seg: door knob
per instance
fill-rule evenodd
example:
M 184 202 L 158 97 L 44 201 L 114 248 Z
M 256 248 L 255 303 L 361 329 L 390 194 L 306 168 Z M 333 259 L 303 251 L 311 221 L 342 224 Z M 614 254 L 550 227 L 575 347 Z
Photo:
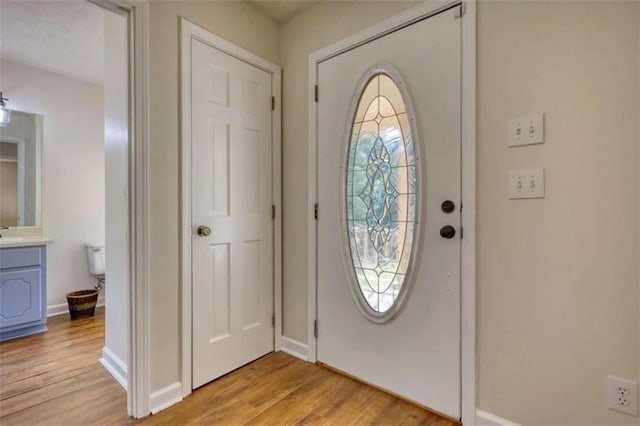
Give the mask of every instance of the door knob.
M 456 231 L 454 227 L 449 225 L 446 225 L 440 229 L 440 236 L 447 239 L 450 239 L 454 237 L 456 233 Z
M 210 235 L 211 233 L 211 229 L 208 227 L 203 225 L 199 225 L 197 229 L 197 235 L 202 237 L 206 237 Z

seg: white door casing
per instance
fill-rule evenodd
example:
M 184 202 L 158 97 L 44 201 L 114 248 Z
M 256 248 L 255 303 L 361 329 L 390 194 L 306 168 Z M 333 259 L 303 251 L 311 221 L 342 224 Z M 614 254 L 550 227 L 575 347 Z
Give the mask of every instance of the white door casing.
M 319 361 L 454 418 L 461 417 L 460 311 L 461 137 L 461 20 L 457 17 L 459 10 L 450 9 L 318 63 L 319 99 L 317 129 L 318 190 L 317 312 L 318 326 L 317 357 Z M 340 241 L 340 229 L 345 226 L 341 207 L 344 181 L 340 168 L 345 164 L 344 152 L 352 118 L 349 113 L 358 84 L 365 72 L 378 64 L 389 64 L 399 72 L 413 102 L 417 140 L 420 144 L 421 228 L 419 239 L 421 246 L 414 261 L 413 282 L 404 307 L 391 321 L 380 324 L 368 320 L 359 310 L 350 294 L 349 265 L 349 249 Z M 445 225 L 453 225 L 459 233 L 452 239 L 443 239 L 438 232 Z M 458 208 L 452 213 L 443 213 L 440 207 L 443 200 L 453 200 Z
M 193 343 L 193 388 L 198 387 L 269 352 L 274 350 L 273 305 L 274 260 L 272 206 L 272 182 L 271 74 L 198 40 L 191 40 L 191 127 L 192 133 L 191 156 L 191 183 Z M 199 235 L 197 231 L 200 226 L 211 229 L 211 235 Z

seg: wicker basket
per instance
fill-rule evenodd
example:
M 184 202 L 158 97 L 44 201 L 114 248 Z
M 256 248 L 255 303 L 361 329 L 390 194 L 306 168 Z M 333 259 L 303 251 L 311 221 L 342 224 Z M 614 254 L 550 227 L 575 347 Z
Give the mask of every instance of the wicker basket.
M 98 290 L 81 290 L 66 294 L 70 316 L 72 320 L 85 317 L 90 317 L 94 315 L 99 292 Z

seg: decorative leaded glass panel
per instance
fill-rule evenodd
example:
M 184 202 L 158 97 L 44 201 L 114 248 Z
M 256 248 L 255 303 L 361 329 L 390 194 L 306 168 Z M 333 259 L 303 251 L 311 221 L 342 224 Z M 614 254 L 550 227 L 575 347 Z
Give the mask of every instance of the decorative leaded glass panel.
M 410 123 L 405 102 L 396 82 L 386 73 L 378 73 L 371 77 L 360 94 L 352 125 L 347 153 L 345 202 L 348 241 L 357 289 L 368 306 L 374 313 L 383 314 L 393 307 L 402 291 L 408 271 L 413 248 L 416 223 L 416 168 L 417 164 Z

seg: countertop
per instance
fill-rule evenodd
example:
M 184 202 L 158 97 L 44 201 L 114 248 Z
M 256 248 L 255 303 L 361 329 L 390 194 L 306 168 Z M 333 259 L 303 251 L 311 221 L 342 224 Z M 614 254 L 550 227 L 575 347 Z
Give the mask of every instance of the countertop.
M 0 237 L 0 248 L 22 247 L 27 246 L 35 246 L 52 244 L 53 240 L 49 238 L 42 236 L 23 236 L 21 237 L 8 236 L 4 237 Z

